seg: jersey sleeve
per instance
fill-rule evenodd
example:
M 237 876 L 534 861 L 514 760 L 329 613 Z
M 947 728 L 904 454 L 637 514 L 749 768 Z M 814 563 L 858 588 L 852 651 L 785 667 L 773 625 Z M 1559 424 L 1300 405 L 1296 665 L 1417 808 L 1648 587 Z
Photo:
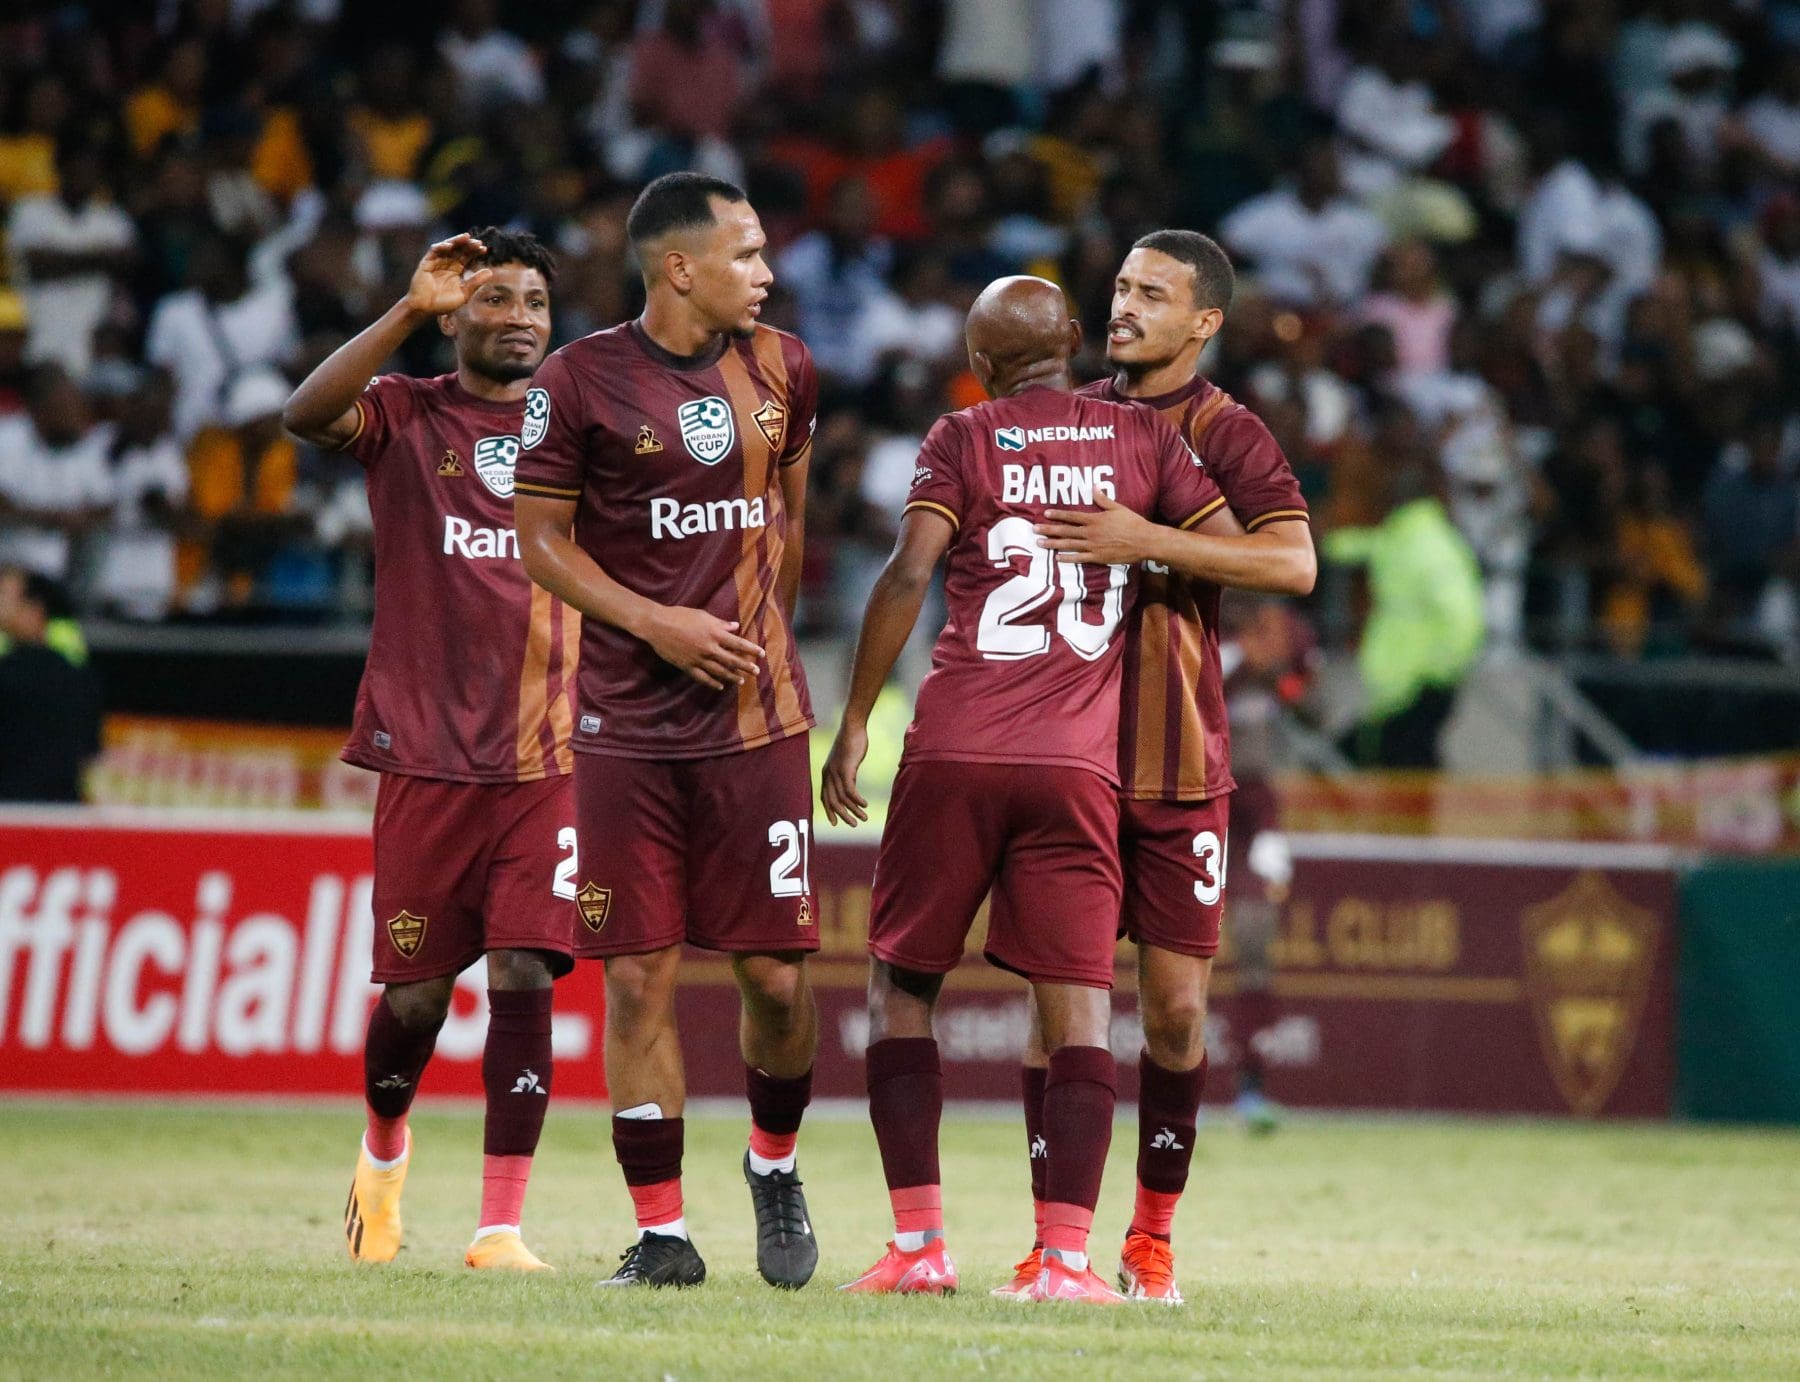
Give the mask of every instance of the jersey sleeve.
M 417 415 L 416 381 L 404 375 L 384 375 L 373 378 L 354 404 L 358 414 L 357 430 L 341 448 L 365 467 L 374 465 L 391 440 L 413 423 Z
M 527 394 L 515 475 L 515 493 L 525 496 L 558 499 L 579 499 L 583 489 L 586 457 L 584 412 L 578 379 L 563 353 L 559 352 L 551 356 L 538 371 Z
M 938 513 L 960 530 L 967 508 L 964 478 L 964 456 L 966 442 L 953 414 L 946 415 L 936 422 L 924 440 L 916 464 L 912 483 L 903 512 L 920 510 Z
M 819 379 L 811 353 L 803 344 L 796 341 L 797 355 L 792 372 L 792 384 L 789 395 L 789 419 L 778 464 L 782 469 L 809 459 L 816 429 L 819 394 Z
M 1225 505 L 1225 499 L 1198 456 L 1169 422 L 1154 414 L 1145 414 L 1157 458 L 1157 500 L 1155 516 L 1159 521 L 1185 529 L 1195 526 Z
M 1259 417 L 1245 409 L 1217 421 L 1205 437 L 1205 453 L 1210 474 L 1247 533 L 1279 521 L 1309 521 L 1309 509 L 1298 482 L 1279 444 Z

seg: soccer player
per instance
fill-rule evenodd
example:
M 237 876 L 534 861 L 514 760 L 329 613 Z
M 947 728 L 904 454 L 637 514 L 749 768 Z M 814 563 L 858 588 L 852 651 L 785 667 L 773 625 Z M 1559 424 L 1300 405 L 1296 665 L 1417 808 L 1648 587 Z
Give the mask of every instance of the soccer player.
M 519 1236 L 524 1195 L 552 1084 L 552 980 L 572 968 L 573 908 L 553 890 L 575 868 L 569 737 L 578 623 L 575 613 L 531 584 L 520 561 L 511 524 L 511 497 L 527 388 L 549 345 L 553 259 L 534 237 L 487 228 L 433 244 L 414 273 L 406 297 L 322 363 L 294 392 L 283 414 L 288 430 L 320 446 L 346 450 L 366 468 L 376 555 L 374 623 L 345 760 L 381 773 L 374 828 L 374 980 L 386 985 L 371 1014 L 365 1048 L 367 1124 L 345 1215 L 350 1255 L 359 1261 L 390 1262 L 401 1245 L 400 1200 L 412 1149 L 407 1112 L 450 1005 L 455 976 L 486 952 L 490 1015 L 483 1065 L 486 1106 L 482 1208 L 465 1262 L 477 1268 L 546 1269 Z M 438 378 L 370 377 L 413 331 L 431 321 L 455 344 L 456 370 Z
M 1143 599 L 1127 632 L 1118 767 L 1122 788 L 1123 929 L 1138 945 L 1139 998 L 1146 1039 L 1140 1059 L 1139 1144 L 1136 1206 L 1120 1260 L 1120 1287 L 1134 1297 L 1180 1303 L 1170 1242 L 1175 1209 L 1187 1180 L 1207 1068 L 1204 1029 L 1208 984 L 1218 944 L 1226 879 L 1229 796 L 1233 789 L 1218 647 L 1220 585 L 1296 596 L 1310 591 L 1317 572 L 1306 505 L 1281 449 L 1260 419 L 1196 372 L 1200 351 L 1222 326 L 1233 288 L 1231 261 L 1212 239 L 1189 230 L 1160 230 L 1138 240 L 1117 274 L 1106 350 L 1115 375 L 1081 392 L 1167 417 L 1201 458 L 1249 537 L 1225 542 L 1203 533 L 1178 533 L 1113 504 L 1094 512 L 1052 511 L 1042 532 L 1061 560 L 1146 564 Z M 1027 1050 L 1022 1083 L 1034 1200 L 1042 1217 L 1049 1189 L 1036 1149 L 1046 1113 L 1047 1047 L 1038 1039 Z M 1032 1290 L 1046 1236 L 1040 1227 L 1038 1243 L 998 1295 Z
M 987 958 L 1031 981 L 1049 1055 L 1041 1129 L 1048 1151 L 1043 1261 L 1033 1298 L 1108 1302 L 1122 1299 L 1088 1268 L 1085 1248 L 1112 1128 L 1115 1062 L 1107 1045 L 1119 899 L 1117 735 L 1123 622 L 1138 590 L 1130 565 L 1057 563 L 1035 530 L 1049 506 L 1107 501 L 1184 526 L 1235 531 L 1219 494 L 1176 431 L 1152 411 L 1074 394 L 1069 363 L 1081 340 L 1060 288 L 1022 276 L 990 283 L 972 308 L 966 330 L 971 365 L 991 400 L 938 421 L 923 446 L 895 548 L 871 595 L 856 651 L 844 719 L 823 772 L 822 802 L 833 821 L 867 819 L 854 779 L 867 750 L 867 717 L 913 627 L 934 569 L 945 552 L 948 618 L 918 699 L 880 848 L 871 905 L 868 1076 L 871 1111 L 897 1227 L 885 1257 L 844 1290 L 871 1293 L 951 1293 L 958 1275 L 945 1247 L 937 1149 L 943 1087 L 931 1016 L 945 974 L 959 963 L 973 918 L 990 889 L 1006 900 L 1005 921 L 988 929 Z
M 818 1019 L 803 960 L 819 944 L 810 876 L 812 806 L 807 731 L 815 721 L 790 622 L 800 574 L 805 487 L 819 385 L 809 353 L 796 338 L 757 323 L 771 281 L 759 219 L 741 191 L 729 183 L 685 171 L 655 179 L 636 200 L 626 226 L 648 293 L 642 317 L 567 345 L 546 362 L 528 402 L 515 505 L 525 565 L 536 582 L 584 614 L 574 770 L 582 864 L 577 955 L 605 961 L 606 1071 L 614 1107 L 613 1144 L 636 1210 L 639 1233 L 610 1284 L 653 1287 L 698 1285 L 706 1269 L 685 1228 L 681 1182 L 685 1082 L 673 1008 L 682 942 L 729 954 L 742 997 L 740 1043 L 752 1121 L 744 1164 L 757 1222 L 759 1271 L 770 1284 L 798 1289 L 812 1277 L 818 1252 L 796 1168 L 796 1137 L 810 1094 Z

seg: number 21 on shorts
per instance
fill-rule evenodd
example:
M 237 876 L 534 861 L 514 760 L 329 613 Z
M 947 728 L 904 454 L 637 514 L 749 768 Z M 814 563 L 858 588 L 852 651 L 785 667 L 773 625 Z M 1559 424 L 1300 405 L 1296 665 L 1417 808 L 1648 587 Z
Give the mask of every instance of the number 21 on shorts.
M 768 869 L 772 897 L 804 897 L 810 894 L 810 820 L 801 819 L 793 821 L 778 820 L 769 825 L 768 843 L 780 852 Z

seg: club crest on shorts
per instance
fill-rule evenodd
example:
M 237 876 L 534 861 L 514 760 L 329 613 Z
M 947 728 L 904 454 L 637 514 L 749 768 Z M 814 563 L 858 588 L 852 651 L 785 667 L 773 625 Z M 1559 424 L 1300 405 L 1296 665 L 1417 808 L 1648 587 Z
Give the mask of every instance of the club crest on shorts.
M 785 431 L 786 411 L 772 399 L 764 402 L 762 406 L 752 415 L 753 419 L 773 450 L 779 451 Z
M 516 464 L 521 445 L 519 439 L 511 436 L 489 436 L 478 441 L 473 452 L 473 462 L 478 475 L 489 490 L 497 496 L 507 500 L 513 496 Z
M 386 931 L 393 946 L 402 957 L 410 959 L 418 953 L 422 946 L 426 931 L 428 919 L 403 909 L 385 923 Z
M 796 923 L 797 927 L 806 928 L 813 926 L 815 920 L 809 897 L 802 896 L 798 907 Z
M 611 888 L 602 888 L 590 882 L 583 885 L 576 894 L 578 909 L 584 923 L 595 933 L 601 932 L 609 912 L 612 893 Z
M 681 436 L 689 452 L 704 465 L 715 465 L 727 455 L 735 441 L 735 428 L 732 409 L 725 400 L 717 396 L 709 396 L 680 405 L 677 416 Z
M 546 389 L 532 388 L 526 394 L 524 416 L 519 440 L 523 449 L 531 449 L 541 442 L 546 433 L 551 409 L 550 397 Z

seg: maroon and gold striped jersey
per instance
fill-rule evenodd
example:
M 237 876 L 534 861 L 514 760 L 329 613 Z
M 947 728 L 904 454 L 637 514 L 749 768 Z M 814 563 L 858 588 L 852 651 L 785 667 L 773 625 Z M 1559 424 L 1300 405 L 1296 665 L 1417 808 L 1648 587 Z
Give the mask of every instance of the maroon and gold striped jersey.
M 1220 587 L 1149 567 L 1126 643 L 1119 745 L 1119 771 L 1125 795 L 1138 799 L 1177 801 L 1210 799 L 1232 790 L 1229 734 L 1218 654 Z M 1148 408 L 1170 420 L 1199 457 L 1247 532 L 1281 521 L 1309 521 L 1309 512 L 1298 483 L 1277 442 L 1257 416 L 1212 383 L 1199 376 L 1172 393 L 1148 398 L 1124 398 L 1109 380 L 1083 387 L 1084 394 Z
M 789 526 L 779 472 L 808 458 L 819 390 L 811 355 L 796 337 L 760 324 L 749 338 L 723 338 L 702 356 L 682 359 L 659 348 L 635 321 L 573 341 L 548 357 L 527 399 L 517 480 L 518 494 L 578 500 L 574 538 L 616 582 L 661 604 L 707 609 L 766 650 L 758 678 L 719 691 L 707 688 L 658 656 L 648 644 L 600 620 L 583 619 L 575 749 L 631 757 L 687 760 L 748 750 L 806 731 L 815 722 L 797 646 L 776 590 Z
M 344 448 L 365 467 L 375 547 L 374 622 L 345 761 L 378 771 L 472 783 L 527 782 L 568 772 L 579 616 L 531 582 L 520 559 L 513 523 L 512 494 L 524 404 L 485 401 L 465 391 L 454 374 L 428 379 L 392 375 L 375 378 L 357 401 L 358 431 Z

